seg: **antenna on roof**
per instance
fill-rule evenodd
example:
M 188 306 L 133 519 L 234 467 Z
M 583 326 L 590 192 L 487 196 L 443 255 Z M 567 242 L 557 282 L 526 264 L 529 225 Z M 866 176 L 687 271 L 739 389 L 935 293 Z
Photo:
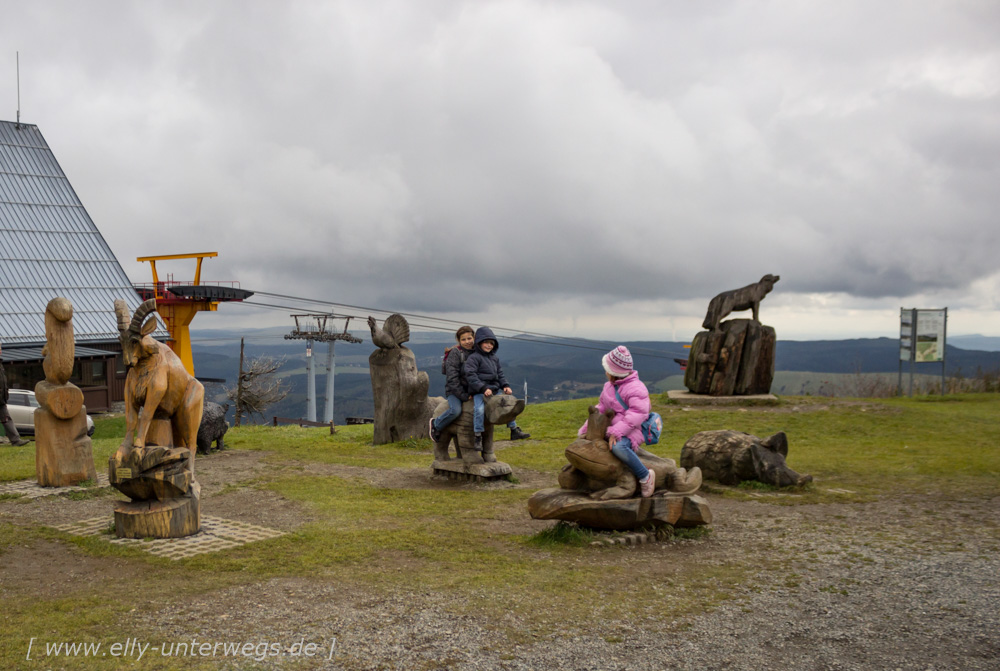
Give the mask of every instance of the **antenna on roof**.
M 19 66 L 19 52 L 16 52 L 16 61 L 17 83 L 17 104 L 16 121 L 15 128 L 20 130 L 20 89 Z

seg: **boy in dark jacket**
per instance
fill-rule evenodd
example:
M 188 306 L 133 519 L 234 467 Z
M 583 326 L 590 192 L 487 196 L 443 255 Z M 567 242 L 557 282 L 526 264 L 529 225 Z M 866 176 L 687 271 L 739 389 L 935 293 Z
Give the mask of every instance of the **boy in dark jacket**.
M 474 405 L 475 450 L 482 450 L 482 434 L 485 428 L 484 406 L 486 398 L 502 391 L 506 394 L 513 393 L 503 373 L 500 361 L 496 354 L 499 344 L 490 328 L 483 326 L 475 332 L 475 349 L 466 360 L 464 370 L 469 392 L 473 395 Z
M 440 432 L 462 414 L 462 403 L 471 397 L 465 381 L 464 372 L 464 365 L 474 346 L 474 333 L 472 328 L 466 325 L 458 329 L 455 335 L 458 345 L 449 349 L 444 362 L 444 371 L 447 377 L 445 390 L 449 408 L 437 417 L 430 420 L 430 436 L 434 442 L 438 442 L 441 436 Z

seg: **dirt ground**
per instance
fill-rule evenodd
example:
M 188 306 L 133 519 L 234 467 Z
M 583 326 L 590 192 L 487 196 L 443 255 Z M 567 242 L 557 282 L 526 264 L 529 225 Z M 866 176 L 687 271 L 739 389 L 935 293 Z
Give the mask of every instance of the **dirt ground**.
M 948 497 L 919 496 L 866 503 L 780 506 L 707 494 L 714 518 L 712 534 L 697 540 L 675 540 L 635 547 L 594 548 L 587 561 L 629 566 L 656 576 L 648 588 L 669 590 L 671 570 L 696 562 L 709 567 L 748 562 L 752 569 L 728 600 L 696 615 L 653 613 L 628 621 L 595 621 L 592 626 L 533 634 L 514 611 L 498 620 L 454 607 L 450 597 L 418 587 L 386 597 L 320 577 L 271 579 L 213 590 L 204 598 L 134 615 L 136 625 L 165 639 L 189 637 L 195 624 L 200 640 L 336 641 L 332 658 L 262 659 L 259 668 L 458 669 L 1000 669 L 1000 499 L 978 500 L 956 493 Z M 0 560 L 0 586 L 5 594 L 55 598 L 143 572 L 146 565 L 131 559 L 93 557 L 62 541 L 40 540 L 11 547 Z M 289 531 L 314 520 L 307 509 L 272 492 L 228 486 L 254 480 L 265 472 L 262 453 L 233 450 L 198 459 L 198 471 L 203 490 L 203 514 Z M 0 521 L 22 526 L 53 525 L 109 514 L 111 498 L 44 497 L 30 501 L 0 500 Z M 381 487 L 413 489 L 483 487 L 430 476 L 428 469 L 380 469 L 288 462 L 283 469 L 364 479 Z M 554 475 L 514 469 L 518 484 L 489 485 L 531 491 L 553 485 Z M 525 513 L 496 523 L 505 533 L 532 533 L 552 524 L 531 520 Z

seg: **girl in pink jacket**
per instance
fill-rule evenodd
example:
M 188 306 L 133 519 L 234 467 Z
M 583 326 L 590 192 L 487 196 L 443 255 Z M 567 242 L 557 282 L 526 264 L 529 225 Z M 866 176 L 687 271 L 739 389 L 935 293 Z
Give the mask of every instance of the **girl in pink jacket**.
M 639 481 L 643 498 L 651 496 L 655 488 L 655 473 L 641 462 L 635 450 L 645 443 L 640 427 L 650 413 L 650 403 L 648 390 L 633 368 L 632 356 L 626 346 L 618 346 L 601 359 L 608 380 L 604 385 L 597 407 L 603 413 L 610 409 L 615 412 L 607 431 L 607 439 L 613 454 L 631 470 Z M 587 427 L 586 421 L 578 432 L 581 437 L 586 434 Z

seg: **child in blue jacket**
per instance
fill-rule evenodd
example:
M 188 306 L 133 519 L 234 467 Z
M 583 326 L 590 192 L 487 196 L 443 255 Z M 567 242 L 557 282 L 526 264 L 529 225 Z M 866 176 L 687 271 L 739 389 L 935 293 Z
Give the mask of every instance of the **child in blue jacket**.
M 491 329 L 484 326 L 476 330 L 474 351 L 466 359 L 464 370 L 467 384 L 474 401 L 474 416 L 475 450 L 482 450 L 482 434 L 485 428 L 484 406 L 486 398 L 502 391 L 506 394 L 512 394 L 512 390 L 504 376 L 500 361 L 496 354 L 499 344 Z

